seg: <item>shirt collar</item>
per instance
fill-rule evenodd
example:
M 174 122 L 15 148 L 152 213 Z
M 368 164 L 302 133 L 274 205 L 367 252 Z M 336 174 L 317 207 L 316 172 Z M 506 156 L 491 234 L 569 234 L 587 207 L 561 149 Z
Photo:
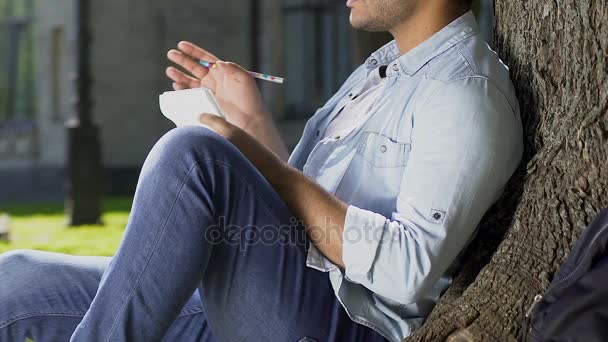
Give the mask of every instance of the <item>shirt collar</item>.
M 401 69 L 406 73 L 410 75 L 414 74 L 433 58 L 439 55 L 463 40 L 479 32 L 479 29 L 472 11 L 468 11 L 463 15 L 456 19 L 429 38 L 403 55 L 399 57 L 399 48 L 394 40 L 390 42 L 375 52 L 367 59 L 365 63 L 368 70 L 377 68 L 378 66 L 388 64 L 397 61 L 389 70 L 397 72 Z

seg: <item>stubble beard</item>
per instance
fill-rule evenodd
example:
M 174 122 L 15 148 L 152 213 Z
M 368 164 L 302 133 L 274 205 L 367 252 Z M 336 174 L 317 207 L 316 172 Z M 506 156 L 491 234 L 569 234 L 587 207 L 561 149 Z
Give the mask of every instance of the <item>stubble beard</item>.
M 395 27 L 406 20 L 411 13 L 413 8 L 412 0 L 366 0 L 368 15 L 364 18 L 354 18 L 352 11 L 351 14 L 350 21 L 353 28 L 370 32 L 389 32 Z

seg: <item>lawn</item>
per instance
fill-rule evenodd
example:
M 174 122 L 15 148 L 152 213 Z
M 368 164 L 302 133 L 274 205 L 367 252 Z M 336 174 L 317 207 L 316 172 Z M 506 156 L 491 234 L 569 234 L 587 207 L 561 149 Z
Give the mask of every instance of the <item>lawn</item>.
M 0 253 L 15 249 L 33 249 L 80 255 L 113 256 L 120 243 L 128 220 L 131 203 L 131 199 L 121 198 L 112 198 L 104 201 L 103 225 L 84 226 L 75 228 L 66 226 L 62 203 L 17 204 L 0 207 L 0 213 L 5 213 L 11 215 L 10 243 L 0 242 Z

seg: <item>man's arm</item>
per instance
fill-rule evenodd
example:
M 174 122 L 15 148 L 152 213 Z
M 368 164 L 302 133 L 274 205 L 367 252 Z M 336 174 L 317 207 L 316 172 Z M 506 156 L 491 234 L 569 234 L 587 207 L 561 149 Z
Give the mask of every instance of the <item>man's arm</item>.
M 283 162 L 287 162 L 289 155 L 286 145 L 276 125 L 274 120 L 270 114 L 264 113 L 252 118 L 250 123 L 246 124 L 243 128 L 244 131 L 256 140 L 276 154 Z
M 307 233 L 312 242 L 323 255 L 336 265 L 343 268 L 344 264 L 342 257 L 342 236 L 347 205 L 331 194 L 301 172 L 287 164 L 284 160 L 248 133 L 214 115 L 206 114 L 201 117 L 201 123 L 210 127 L 229 140 L 248 158 L 273 187 L 291 210 L 295 217 L 301 220 L 306 227 Z
M 472 78 L 455 81 L 442 87 L 429 102 L 420 109 L 422 114 L 418 115 L 408 162 L 403 174 L 395 209 L 390 218 L 352 205 L 345 204 L 298 171 L 282 163 L 278 157 L 254 142 L 246 133 L 222 124 L 222 119 L 203 120 L 218 123 L 210 125 L 232 141 L 252 162 L 269 181 L 297 217 L 302 220 L 314 246 L 332 262 L 342 268 L 348 281 L 362 285 L 377 294 L 403 304 L 409 304 L 426 294 L 452 263 L 470 238 L 484 213 L 497 198 L 520 161 L 522 141 L 520 120 L 502 93 L 484 78 Z

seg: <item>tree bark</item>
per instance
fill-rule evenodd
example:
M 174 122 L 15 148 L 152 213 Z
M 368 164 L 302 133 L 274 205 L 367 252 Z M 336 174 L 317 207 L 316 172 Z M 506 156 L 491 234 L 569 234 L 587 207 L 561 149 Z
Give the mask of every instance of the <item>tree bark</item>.
M 406 341 L 517 341 L 521 336 L 521 321 L 535 294 L 543 292 L 567 255 L 578 236 L 600 210 L 608 205 L 608 7 L 606 0 L 589 0 L 579 1 L 497 0 L 495 41 L 498 54 L 511 69 L 511 75 L 517 89 L 526 136 L 525 158 L 502 198 L 483 219 L 478 237 L 468 250 L 462 270 L 421 329 Z
M 78 54 L 76 70 L 75 85 L 77 95 L 74 104 L 76 108 L 76 117 L 67 121 L 66 126 L 68 141 L 68 150 L 66 164 L 67 172 L 65 210 L 69 226 L 95 225 L 101 223 L 103 189 L 102 191 L 103 171 L 101 163 L 101 148 L 99 140 L 99 131 L 93 121 L 91 110 L 92 105 L 91 86 L 92 81 L 90 63 L 91 52 L 90 19 L 90 0 L 77 0 L 76 5 L 77 16 L 76 20 L 78 29 L 76 38 Z

